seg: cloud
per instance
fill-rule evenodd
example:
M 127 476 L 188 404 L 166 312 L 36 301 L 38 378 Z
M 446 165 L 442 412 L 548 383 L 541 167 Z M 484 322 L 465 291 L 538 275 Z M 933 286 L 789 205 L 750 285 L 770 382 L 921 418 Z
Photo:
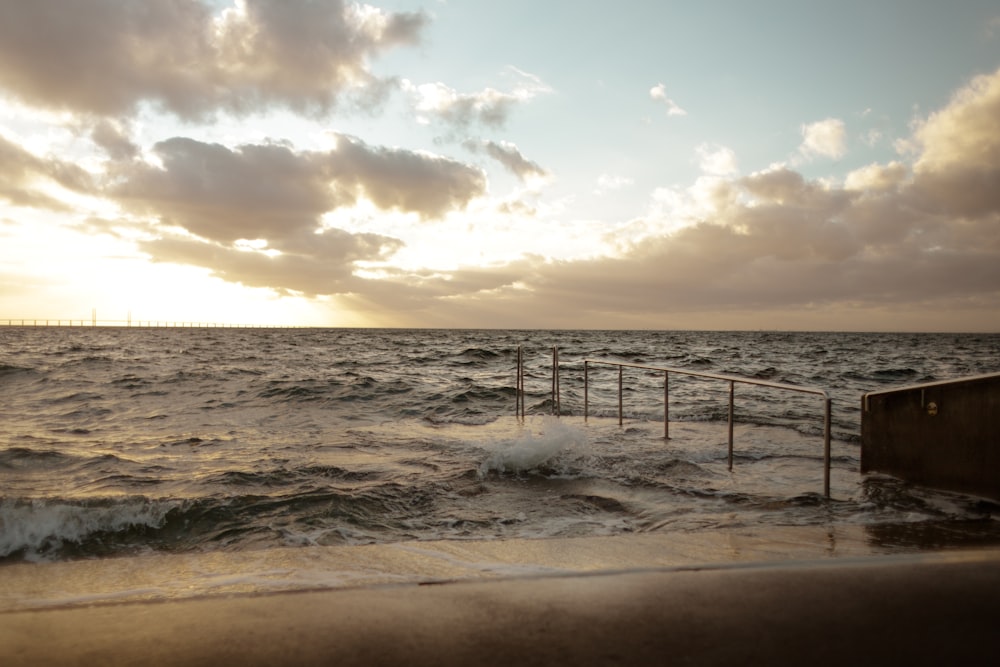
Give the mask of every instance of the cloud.
M 984 23 L 984 31 L 988 39 L 996 38 L 1000 33 L 1000 16 L 995 16 Z
M 423 218 L 441 217 L 454 210 L 461 210 L 474 198 L 486 193 L 486 178 L 480 170 L 445 157 L 401 149 L 369 146 L 359 139 L 345 135 L 335 135 L 338 140 L 338 147 L 328 155 L 327 164 L 337 192 L 342 196 L 346 195 L 352 203 L 359 197 L 364 196 L 382 210 L 397 210 L 416 213 Z
M 883 132 L 877 129 L 871 129 L 862 136 L 862 140 L 868 147 L 873 147 L 879 143 L 883 138 Z
M 76 165 L 53 157 L 38 157 L 15 143 L 0 135 L 0 165 L 3 171 L 0 180 L 0 198 L 18 206 L 36 207 L 59 211 L 69 211 L 70 207 L 58 199 L 44 192 L 45 185 L 56 185 L 71 191 L 82 193 L 94 192 L 95 186 L 91 175 Z
M 427 19 L 422 13 L 386 13 L 370 7 L 331 0 L 326 2 L 246 0 L 216 16 L 208 4 L 194 0 L 146 0 L 137 3 L 118 0 L 34 0 L 0 3 L 0 85 L 30 105 L 107 116 L 134 114 L 144 102 L 185 119 L 203 119 L 220 110 L 243 115 L 276 106 L 312 114 L 328 113 L 346 94 L 368 99 L 385 84 L 372 74 L 367 61 L 388 49 L 417 42 Z
M 372 147 L 351 136 L 335 135 L 337 147 L 325 152 L 302 152 L 282 143 L 246 144 L 234 148 L 177 137 L 154 145 L 155 164 L 137 159 L 114 164 L 104 193 L 134 217 L 126 220 L 90 220 L 90 228 L 113 233 L 124 227 L 140 237 L 138 247 L 154 261 L 205 267 L 220 278 L 252 287 L 266 287 L 283 294 L 320 295 L 353 291 L 363 280 L 354 276 L 359 262 L 384 262 L 404 245 L 400 240 L 376 233 L 352 233 L 325 225 L 324 213 L 354 206 L 363 198 L 379 209 L 414 213 L 423 218 L 442 216 L 461 208 L 486 189 L 481 171 L 439 156 L 403 150 Z
M 657 102 L 661 102 L 667 107 L 667 116 L 682 116 L 687 115 L 687 111 L 683 109 L 673 100 L 667 97 L 665 86 L 662 82 L 651 88 L 649 92 L 650 98 Z
M 91 139 L 113 160 L 118 161 L 135 159 L 140 154 L 140 148 L 129 137 L 128 130 L 120 123 L 105 119 L 101 119 L 92 126 L 90 131 Z
M 635 182 L 629 177 L 607 174 L 601 174 L 598 178 L 594 193 L 598 195 L 603 195 L 609 192 L 620 190 L 632 185 Z
M 916 183 L 923 196 L 924 205 L 955 216 L 974 218 L 996 213 L 1000 208 L 1000 87 L 1000 71 L 991 74 L 978 76 L 954 95 L 948 105 L 919 124 L 914 134 L 921 151 L 914 167 Z
M 977 76 L 954 94 L 946 107 L 932 114 L 925 120 L 917 125 L 915 136 L 922 150 L 916 165 L 917 172 L 930 172 L 953 168 L 991 168 L 1000 162 L 1000 119 L 996 112 L 1000 109 L 1000 76 L 995 74 Z
M 338 147 L 328 152 L 297 152 L 285 144 L 250 144 L 233 148 L 179 137 L 157 143 L 152 150 L 163 166 L 136 161 L 117 167 L 108 194 L 136 214 L 153 216 L 207 240 L 228 244 L 240 239 L 267 239 L 271 242 L 317 228 L 320 215 L 338 208 L 353 206 L 363 197 L 382 209 L 415 213 L 424 218 L 436 217 L 461 208 L 485 191 L 485 179 L 480 171 L 443 157 L 403 150 L 372 147 L 347 135 L 335 135 Z
M 879 192 L 896 188 L 903 184 L 908 175 L 909 171 L 904 164 L 894 161 L 887 165 L 871 164 L 853 171 L 846 176 L 844 186 L 846 190 Z
M 222 279 L 250 287 L 268 288 L 284 295 L 296 294 L 309 297 L 354 291 L 363 281 L 353 276 L 357 261 L 382 261 L 402 246 L 401 241 L 374 234 L 353 234 L 337 229 L 327 229 L 319 233 L 305 232 L 282 238 L 282 251 L 274 253 L 218 244 L 177 236 L 168 236 L 141 241 L 137 244 L 141 251 L 148 253 L 153 261 L 198 266 L 210 269 L 212 274 Z
M 84 159 L 28 150 L 11 138 L 0 136 L 0 198 L 17 206 L 66 210 L 59 191 L 104 197 L 123 214 L 87 221 L 87 229 L 115 232 L 157 261 L 207 268 L 222 279 L 284 294 L 335 295 L 360 307 L 398 314 L 395 325 L 560 326 L 690 326 L 690 322 L 722 322 L 723 313 L 743 313 L 753 326 L 779 326 L 760 314 L 830 313 L 830 326 L 855 327 L 846 315 L 862 310 L 928 312 L 945 303 L 1000 314 L 1000 95 L 1000 71 L 972 79 L 942 108 L 915 125 L 897 162 L 867 164 L 848 173 L 842 184 L 809 178 L 789 164 L 741 175 L 734 151 L 718 144 L 700 144 L 692 156 L 703 172 L 693 184 L 654 189 L 647 212 L 606 228 L 607 244 L 584 259 L 555 260 L 532 256 L 477 266 L 401 269 L 392 265 L 413 226 L 437 220 L 472 229 L 504 209 L 495 238 L 510 239 L 517 218 L 536 214 L 521 200 L 481 202 L 489 190 L 482 170 L 439 154 L 370 144 L 347 134 L 332 134 L 334 148 L 308 151 L 277 141 L 229 145 L 176 136 L 144 147 L 140 120 L 127 116 L 150 104 L 189 120 L 276 107 L 318 114 L 349 99 L 376 102 L 394 83 L 374 76 L 367 63 L 384 50 L 418 40 L 426 18 L 421 14 L 395 14 L 343 2 L 270 4 L 252 1 L 220 15 L 191 0 L 0 3 L 0 86 L 25 102 L 82 116 L 62 123 L 76 132 L 74 148 L 97 149 Z M 516 108 L 549 89 L 536 77 L 511 68 L 509 85 L 463 94 L 441 83 L 401 83 L 419 113 L 454 130 L 502 127 Z M 801 158 L 842 158 L 848 149 L 845 122 L 830 118 L 802 126 Z M 512 143 L 482 139 L 465 145 L 493 159 L 523 181 L 548 174 Z M 659 83 L 648 94 L 671 115 L 685 114 Z M 604 173 L 595 184 L 601 193 L 633 184 L 626 178 Z M 29 38 L 33 33 L 51 40 L 48 52 Z M 554 236 L 586 222 L 564 220 Z M 107 169 L 98 177 L 77 165 Z
M 462 143 L 471 152 L 477 152 L 481 150 L 497 161 L 507 170 L 519 178 L 522 182 L 531 179 L 546 179 L 551 174 L 536 163 L 525 158 L 514 144 L 507 142 L 498 142 L 487 140 L 477 142 L 470 140 Z
M 474 125 L 502 129 L 514 107 L 552 90 L 537 77 L 514 68 L 508 68 L 507 75 L 515 80 L 511 91 L 505 92 L 490 88 L 474 93 L 461 93 L 440 82 L 417 84 L 404 80 L 401 84 L 403 89 L 410 94 L 414 106 L 424 123 L 433 118 L 455 129 L 465 130 Z
M 659 212 L 668 219 L 686 207 L 685 200 L 700 197 L 700 209 L 680 226 L 651 219 L 634 222 L 648 229 L 670 229 L 635 240 L 620 239 L 618 254 L 573 261 L 548 261 L 528 257 L 513 265 L 454 271 L 437 285 L 431 280 L 410 290 L 410 303 L 425 305 L 414 309 L 412 321 L 448 322 L 464 313 L 482 326 L 600 326 L 601 321 L 665 327 L 741 321 L 753 326 L 782 326 L 821 321 L 834 328 L 899 328 L 902 314 L 923 326 L 963 326 L 930 313 L 960 313 L 984 326 L 996 326 L 1000 303 L 1000 200 L 995 184 L 1000 182 L 1000 71 L 972 80 L 944 107 L 916 127 L 913 140 L 920 150 L 912 169 L 901 162 L 868 165 L 849 174 L 843 187 L 809 179 L 789 167 L 777 167 L 738 178 L 711 177 L 711 184 L 694 184 L 689 193 L 669 192 L 674 202 Z M 477 291 L 461 287 L 473 275 Z
M 846 131 L 844 121 L 837 119 L 830 118 L 801 126 L 803 141 L 800 147 L 801 154 L 807 157 L 819 156 L 838 159 L 846 153 Z
M 136 214 L 153 216 L 209 240 L 227 243 L 240 239 L 273 239 L 315 228 L 319 217 L 325 211 L 353 200 L 346 192 L 339 199 L 329 184 L 329 177 L 320 154 L 297 154 L 287 146 L 278 144 L 246 145 L 231 149 L 226 146 L 177 137 L 157 143 L 152 149 L 162 166 L 136 161 L 123 166 L 115 174 L 116 184 L 108 191 L 111 197 Z
M 696 149 L 699 159 L 699 165 L 702 171 L 711 175 L 724 176 L 732 175 L 738 172 L 737 162 L 735 152 L 728 147 L 706 144 L 701 144 Z

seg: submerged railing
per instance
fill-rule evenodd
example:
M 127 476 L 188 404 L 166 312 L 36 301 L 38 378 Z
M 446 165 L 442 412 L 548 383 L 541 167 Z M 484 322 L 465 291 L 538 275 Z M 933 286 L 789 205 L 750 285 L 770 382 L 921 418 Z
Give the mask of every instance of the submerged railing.
M 669 377 L 671 373 L 688 376 L 729 382 L 728 427 L 728 469 L 733 470 L 735 385 L 739 383 L 759 386 L 786 391 L 819 395 L 824 401 L 824 496 L 830 498 L 831 446 L 831 422 L 832 400 L 824 389 L 806 386 L 772 382 L 753 378 L 704 372 L 678 368 L 594 358 L 584 358 L 584 419 L 589 418 L 589 372 L 591 364 L 618 366 L 618 414 L 619 426 L 623 425 L 624 406 L 623 401 L 623 368 L 632 368 L 662 372 L 664 379 L 664 439 L 669 439 Z M 558 417 L 561 413 L 559 375 L 559 357 L 558 348 L 552 347 L 552 411 Z M 524 418 L 524 360 L 523 349 L 519 346 L 517 350 L 517 415 Z

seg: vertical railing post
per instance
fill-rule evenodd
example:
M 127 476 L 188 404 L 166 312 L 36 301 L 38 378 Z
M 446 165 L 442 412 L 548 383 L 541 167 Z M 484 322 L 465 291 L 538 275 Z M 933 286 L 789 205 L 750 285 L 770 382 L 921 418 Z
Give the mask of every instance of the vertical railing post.
M 518 417 L 524 417 L 524 412 L 523 407 L 524 403 L 523 390 L 523 349 L 520 345 L 517 347 L 516 362 L 516 400 L 515 415 Z
M 522 348 L 520 366 L 520 384 L 521 406 L 521 418 L 523 419 L 526 415 L 526 396 L 524 376 L 524 367 L 525 361 L 523 349 Z
M 826 498 L 830 498 L 831 448 L 831 412 L 832 400 L 828 396 L 825 400 L 824 431 L 824 494 Z
M 664 439 L 669 440 L 669 372 L 664 370 Z
M 553 345 L 552 352 L 552 391 L 553 413 L 556 417 L 561 416 L 561 410 L 559 368 L 559 361 L 558 348 Z
M 552 386 L 551 393 L 552 407 L 551 409 L 553 416 L 556 412 L 556 349 L 554 345 L 552 348 Z
M 618 385 L 618 406 L 619 426 L 623 426 L 623 367 L 619 364 Z
M 585 360 L 584 363 L 584 414 L 585 422 L 588 421 L 589 413 L 589 361 Z
M 731 472 L 733 468 L 733 443 L 734 421 L 734 390 L 735 382 L 730 380 L 729 385 L 729 400 L 728 423 L 728 468 Z
M 561 390 L 559 366 L 559 357 L 558 348 L 556 348 L 556 415 L 561 417 Z

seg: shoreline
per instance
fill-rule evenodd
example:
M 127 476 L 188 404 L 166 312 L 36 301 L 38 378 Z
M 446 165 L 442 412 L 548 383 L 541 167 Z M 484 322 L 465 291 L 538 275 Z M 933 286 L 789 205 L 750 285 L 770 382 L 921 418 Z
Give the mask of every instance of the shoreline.
M 286 547 L 230 552 L 159 553 L 102 559 L 8 564 L 0 568 L 0 614 L 31 610 L 174 601 L 201 598 L 495 580 L 543 576 L 578 576 L 596 573 L 793 563 L 824 560 L 879 559 L 936 552 L 959 553 L 1000 549 L 1000 529 L 991 521 L 981 525 L 955 529 L 955 539 L 946 551 L 941 543 L 894 545 L 879 540 L 872 527 L 853 525 L 817 526 L 765 526 L 664 533 L 642 533 L 610 536 L 533 539 L 418 541 L 349 546 Z
M 177 600 L 0 612 L 0 653 L 5 665 L 228 665 L 343 665 L 676 664 L 722 665 L 993 664 L 1000 658 L 1000 645 L 993 641 L 996 590 L 1000 587 L 1000 549 L 821 560 L 718 564 L 714 566 L 638 569 L 456 581 L 434 585 L 417 584 L 206 597 Z

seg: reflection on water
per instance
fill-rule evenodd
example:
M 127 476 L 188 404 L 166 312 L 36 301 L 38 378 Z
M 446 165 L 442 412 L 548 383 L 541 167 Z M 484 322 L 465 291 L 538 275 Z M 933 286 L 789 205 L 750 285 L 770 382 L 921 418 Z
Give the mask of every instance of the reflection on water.
M 899 523 L 872 524 L 864 527 L 869 545 L 896 552 L 903 551 L 918 551 L 981 547 L 1000 546 L 1000 522 L 990 518 L 984 518 L 979 520 L 968 520 L 964 519 Z
M 870 545 L 894 552 L 991 546 L 1000 546 L 1000 503 L 972 496 L 924 488 L 892 477 L 881 475 L 870 475 L 863 478 L 861 484 L 861 496 L 868 505 L 882 515 L 883 521 L 865 523 L 864 528 L 867 541 Z

